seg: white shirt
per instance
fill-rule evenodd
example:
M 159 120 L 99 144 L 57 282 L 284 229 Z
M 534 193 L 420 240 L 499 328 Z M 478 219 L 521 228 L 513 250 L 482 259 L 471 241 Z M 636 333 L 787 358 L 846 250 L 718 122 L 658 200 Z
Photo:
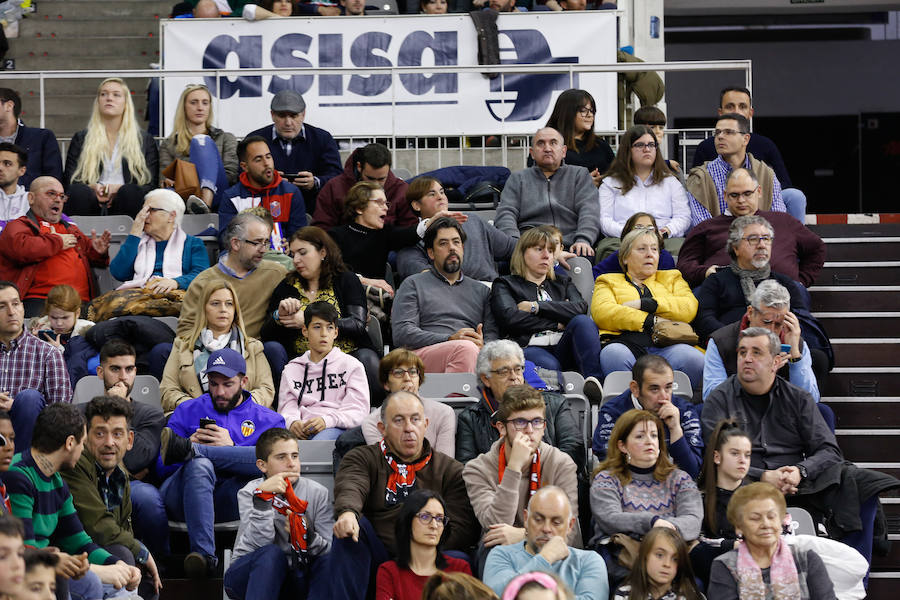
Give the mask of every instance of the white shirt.
M 17 185 L 16 190 L 11 194 L 7 194 L 0 188 L 0 221 L 11 221 L 25 215 L 29 209 L 29 205 L 27 199 L 27 192 L 23 185 Z
M 629 192 L 623 195 L 621 191 L 621 183 L 615 178 L 609 177 L 604 179 L 599 190 L 600 214 L 600 230 L 606 237 L 620 237 L 626 221 L 636 212 L 646 212 L 654 216 L 660 229 L 667 228 L 671 237 L 683 237 L 689 228 L 691 221 L 690 209 L 684 188 L 675 176 L 667 176 L 658 184 L 652 184 L 652 174 L 643 182 L 635 176 L 635 184 Z

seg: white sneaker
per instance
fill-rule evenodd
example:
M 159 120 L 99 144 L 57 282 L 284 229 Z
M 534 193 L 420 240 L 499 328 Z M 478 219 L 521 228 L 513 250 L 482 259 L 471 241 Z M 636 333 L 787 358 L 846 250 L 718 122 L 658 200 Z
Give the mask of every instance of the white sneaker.
M 186 203 L 186 212 L 190 214 L 206 214 L 210 212 L 208 205 L 200 198 L 195 195 L 190 195 Z
M 583 395 L 593 404 L 599 405 L 602 403 L 603 395 L 602 386 L 599 380 L 595 377 L 591 376 L 586 378 L 583 388 Z

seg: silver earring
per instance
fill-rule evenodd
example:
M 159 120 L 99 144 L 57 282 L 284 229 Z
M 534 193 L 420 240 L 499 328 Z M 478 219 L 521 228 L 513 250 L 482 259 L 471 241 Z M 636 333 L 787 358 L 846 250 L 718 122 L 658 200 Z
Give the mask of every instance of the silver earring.
M 625 453 L 626 463 L 630 464 L 630 455 L 627 453 Z

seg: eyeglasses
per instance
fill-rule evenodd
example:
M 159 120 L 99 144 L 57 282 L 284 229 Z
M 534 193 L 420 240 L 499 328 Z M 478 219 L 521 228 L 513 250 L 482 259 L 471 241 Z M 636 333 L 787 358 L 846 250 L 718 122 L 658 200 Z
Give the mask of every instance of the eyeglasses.
M 259 240 L 252 240 L 242 239 L 241 241 L 251 245 L 252 246 L 256 248 L 257 248 L 269 242 L 270 241 L 265 239 Z
M 438 527 L 444 527 L 451 522 L 449 518 L 443 515 L 436 515 L 426 512 L 416 513 L 415 517 L 425 526 L 429 525 L 433 520 Z
M 715 129 L 714 132 L 714 137 L 718 137 L 723 135 L 726 136 L 731 136 L 739 134 L 744 135 L 744 132 L 732 129 Z
M 761 242 L 765 244 L 769 244 L 773 242 L 774 236 L 770 235 L 752 235 L 750 236 L 740 238 L 754 246 Z
M 725 195 L 730 199 L 735 200 L 741 197 L 748 199 L 752 198 L 755 194 L 758 188 L 744 191 L 742 192 L 730 192 Z
M 656 231 L 656 227 L 654 225 L 650 224 L 646 225 L 637 224 L 632 227 L 632 230 L 639 230 Z
M 42 193 L 52 200 L 59 200 L 65 203 L 69 197 L 65 193 L 57 192 L 54 190 L 46 190 Z
M 373 199 L 369 201 L 375 204 L 380 207 L 390 208 L 390 202 L 386 200 L 378 199 Z
M 390 375 L 396 378 L 403 378 L 405 374 L 411 377 L 419 377 L 419 372 L 416 367 L 412 367 L 407 369 L 399 368 L 395 368 L 390 371 Z
M 659 145 L 655 142 L 646 142 L 648 143 L 641 142 L 637 142 L 632 144 L 632 148 L 642 150 L 647 149 L 651 150 L 655 150 Z
M 491 370 L 488 372 L 504 377 L 510 375 L 510 373 L 521 374 L 524 372 L 524 365 L 516 365 L 511 367 L 505 366 L 495 370 Z
M 504 421 L 507 424 L 512 424 L 517 431 L 525 430 L 529 424 L 531 425 L 533 430 L 543 429 L 546 423 L 546 419 L 538 417 L 530 420 L 522 418 L 511 419 Z
M 586 107 L 580 107 L 577 111 L 579 115 L 584 116 L 592 116 L 596 114 L 596 110 L 590 107 L 584 106 Z

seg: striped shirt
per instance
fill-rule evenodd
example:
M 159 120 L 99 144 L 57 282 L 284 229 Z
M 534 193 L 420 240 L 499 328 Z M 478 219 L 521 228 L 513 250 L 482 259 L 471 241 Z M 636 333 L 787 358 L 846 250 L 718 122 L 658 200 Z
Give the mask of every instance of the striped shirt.
M 12 398 L 22 390 L 32 389 L 41 393 L 47 403 L 71 402 L 72 396 L 71 383 L 65 365 L 62 352 L 24 330 L 19 337 L 11 341 L 9 345 L 0 344 L 0 391 L 8 393 Z
M 113 564 L 118 560 L 108 552 L 93 542 L 89 535 L 85 532 L 76 512 L 70 490 L 58 472 L 48 478 L 38 468 L 29 449 L 14 457 L 11 467 L 4 477 L 9 494 L 13 514 L 23 521 L 25 528 L 25 545 L 40 548 L 48 547 L 51 540 L 66 553 L 75 555 L 86 551 L 90 564 Z
M 732 169 L 731 165 L 719 155 L 714 160 L 707 162 L 705 166 L 715 185 L 718 199 L 720 214 L 730 214 L 725 197 L 726 180 Z M 691 226 L 695 226 L 705 220 L 712 218 L 708 209 L 689 192 L 687 192 L 691 214 Z M 773 196 L 770 211 L 787 212 L 786 206 L 782 198 L 782 190 L 781 185 L 777 177 L 773 176 Z M 750 159 L 750 154 L 746 154 L 743 168 L 752 171 Z

